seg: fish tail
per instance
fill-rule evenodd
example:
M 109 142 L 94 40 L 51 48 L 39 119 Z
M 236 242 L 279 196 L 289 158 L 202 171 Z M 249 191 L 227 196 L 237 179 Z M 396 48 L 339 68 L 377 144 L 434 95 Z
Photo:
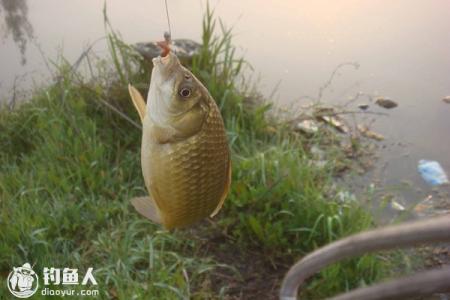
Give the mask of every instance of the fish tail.
M 154 201 L 149 197 L 137 197 L 130 200 L 132 204 L 138 213 L 155 223 L 160 224 L 162 224 L 161 218 L 159 212 L 159 211 Z

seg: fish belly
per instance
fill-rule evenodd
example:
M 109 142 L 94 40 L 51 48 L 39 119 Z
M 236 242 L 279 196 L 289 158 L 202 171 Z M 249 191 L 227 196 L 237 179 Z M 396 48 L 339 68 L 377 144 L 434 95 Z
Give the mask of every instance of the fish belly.
M 229 151 L 225 132 L 221 119 L 208 118 L 204 127 L 199 133 L 183 141 L 167 144 L 155 144 L 148 138 L 143 137 L 143 147 L 149 147 L 147 154 L 142 156 L 142 164 L 145 182 L 151 197 L 155 200 L 161 215 L 163 225 L 167 228 L 178 228 L 188 226 L 210 215 L 218 205 L 228 184 Z

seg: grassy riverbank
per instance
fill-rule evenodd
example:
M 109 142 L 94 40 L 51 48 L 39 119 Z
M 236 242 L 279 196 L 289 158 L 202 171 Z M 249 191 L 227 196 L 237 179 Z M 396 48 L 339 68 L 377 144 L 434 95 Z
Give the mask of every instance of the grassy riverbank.
M 95 77 L 88 80 L 64 60 L 57 66 L 55 83 L 34 93 L 31 100 L 11 112 L 4 108 L 0 113 L 0 269 L 3 281 L 12 267 L 29 261 L 39 273 L 44 267 L 79 268 L 82 275 L 88 267 L 94 267 L 101 299 L 257 299 L 271 299 L 276 295 L 279 282 L 287 268 L 304 254 L 341 237 L 370 228 L 374 224 L 371 216 L 353 197 L 341 197 L 346 193 L 335 184 L 335 176 L 350 159 L 340 145 L 338 134 L 324 128 L 308 137 L 295 133 L 285 124 L 273 121 L 268 114 L 272 104 L 259 101 L 248 106 L 247 92 L 237 83 L 245 62 L 234 55 L 231 32 L 221 28 L 209 11 L 203 22 L 203 48 L 190 67 L 208 88 L 221 108 L 226 125 L 232 150 L 233 170 L 232 190 L 221 213 L 211 221 L 205 221 L 189 230 L 168 232 L 138 216 L 128 201 L 131 197 L 145 194 L 139 159 L 141 131 L 126 116 L 139 125 L 138 117 L 131 104 L 127 90 L 127 82 L 132 82 L 145 93 L 149 78 L 149 65 L 112 31 L 106 19 L 111 59 L 90 61 L 88 65 Z M 316 299 L 371 282 L 387 274 L 389 261 L 373 255 L 368 255 L 327 268 L 310 281 L 305 291 L 306 299 Z M 314 147 L 324 150 L 325 164 L 315 164 Z M 9 297 L 8 290 L 1 288 L 0 298 Z

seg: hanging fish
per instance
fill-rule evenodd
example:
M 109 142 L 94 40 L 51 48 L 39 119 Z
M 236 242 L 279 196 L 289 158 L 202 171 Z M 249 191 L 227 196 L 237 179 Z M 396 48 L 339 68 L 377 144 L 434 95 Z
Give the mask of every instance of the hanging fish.
M 169 41 L 166 36 L 167 44 L 162 45 L 163 55 L 153 59 L 153 66 L 147 104 L 137 89 L 129 84 L 129 92 L 143 124 L 141 155 L 142 172 L 149 197 L 139 197 L 131 200 L 134 207 L 143 216 L 169 229 L 186 227 L 206 217 L 216 215 L 222 206 L 230 187 L 231 179 L 231 167 L 230 154 L 224 124 L 219 110 L 212 96 L 199 80 L 187 69 L 181 65 L 177 57 L 169 48 Z

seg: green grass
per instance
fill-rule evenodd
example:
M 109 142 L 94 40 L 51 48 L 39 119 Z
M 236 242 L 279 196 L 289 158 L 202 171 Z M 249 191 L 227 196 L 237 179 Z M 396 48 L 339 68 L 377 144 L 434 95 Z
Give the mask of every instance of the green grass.
M 270 100 L 248 108 L 242 87 L 237 84 L 246 61 L 237 57 L 232 42 L 232 32 L 216 20 L 208 7 L 203 23 L 203 47 L 190 68 L 206 85 L 222 110 L 232 150 L 233 172 L 232 189 L 223 209 L 212 225 L 206 221 L 192 230 L 168 232 L 138 216 L 128 202 L 131 197 L 145 193 L 139 162 L 140 132 L 123 114 L 140 124 L 128 96 L 126 85 L 131 81 L 145 93 L 150 73 L 144 61 L 113 31 L 105 12 L 105 22 L 111 59 L 95 61 L 95 78 L 86 79 L 63 60 L 57 65 L 59 77 L 57 82 L 34 93 L 31 100 L 12 111 L 3 109 L 0 114 L 0 274 L 7 274 L 12 267 L 28 262 L 36 264 L 35 271 L 52 266 L 79 268 L 80 272 L 94 266 L 101 299 L 221 299 L 229 293 L 223 280 L 220 287 L 210 281 L 222 272 L 230 272 L 239 279 L 239 268 L 232 260 L 224 262 L 215 252 L 232 250 L 238 255 L 257 250 L 268 262 L 290 264 L 303 255 L 327 243 L 374 226 L 372 217 L 356 200 L 339 199 L 335 181 L 340 165 L 349 163 L 335 133 L 324 129 L 312 137 L 307 138 L 290 131 L 286 125 L 273 123 L 267 114 L 271 106 Z M 316 299 L 372 282 L 389 273 L 389 264 L 373 254 L 329 267 L 311 280 L 305 290 L 306 299 Z M 221 243 L 219 251 L 203 252 L 211 232 L 218 232 L 226 237 Z M 314 144 L 324 150 L 327 163 L 323 168 L 313 164 L 314 155 L 310 150 Z M 0 299 L 8 298 L 10 294 L 1 286 Z M 247 283 L 243 280 L 242 289 L 246 298 L 253 298 L 244 292 Z M 123 115 L 110 110 L 111 104 Z

